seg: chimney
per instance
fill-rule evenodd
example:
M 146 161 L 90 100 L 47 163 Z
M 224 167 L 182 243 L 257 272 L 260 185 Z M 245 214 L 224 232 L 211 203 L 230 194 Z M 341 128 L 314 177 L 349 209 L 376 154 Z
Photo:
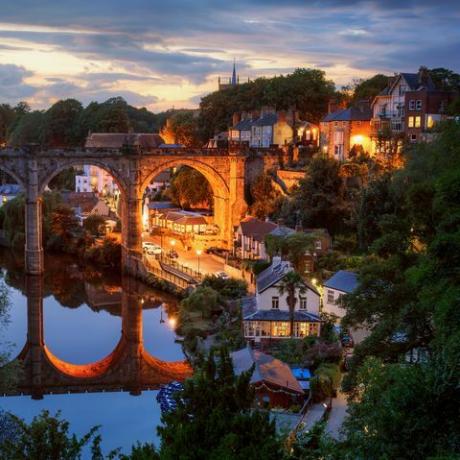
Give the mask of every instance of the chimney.
M 428 83 L 430 76 L 429 72 L 427 67 L 423 66 L 422 65 L 419 69 L 418 74 L 418 81 L 421 86 L 426 86 Z
M 238 112 L 234 112 L 236 113 L 233 113 L 232 120 L 232 126 L 234 126 L 239 123 L 240 119 L 240 114 Z

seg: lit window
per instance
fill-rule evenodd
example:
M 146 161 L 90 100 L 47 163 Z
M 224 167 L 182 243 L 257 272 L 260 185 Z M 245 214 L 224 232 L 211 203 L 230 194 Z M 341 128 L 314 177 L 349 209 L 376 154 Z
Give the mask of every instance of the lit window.
M 432 128 L 434 124 L 434 121 L 432 116 L 430 114 L 427 119 L 427 124 L 426 122 L 427 128 Z
M 329 304 L 333 304 L 335 300 L 335 298 L 334 291 L 331 290 L 327 290 L 327 301 Z
M 413 128 L 414 126 L 414 117 L 410 116 L 409 118 L 408 116 L 408 126 L 409 128 Z
M 272 297 L 272 309 L 279 309 L 279 297 Z
M 416 110 L 419 111 L 422 109 L 422 100 L 416 100 Z
M 415 119 L 415 128 L 420 128 L 421 126 L 421 116 L 416 116 Z
M 300 304 L 299 306 L 300 310 L 306 310 L 307 308 L 307 298 L 305 297 L 300 297 Z

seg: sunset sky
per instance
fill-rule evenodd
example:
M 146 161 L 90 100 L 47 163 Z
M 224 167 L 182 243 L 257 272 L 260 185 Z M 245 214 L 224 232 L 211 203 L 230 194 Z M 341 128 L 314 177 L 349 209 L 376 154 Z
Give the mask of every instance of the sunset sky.
M 354 78 L 370 76 L 378 72 L 416 71 L 421 64 L 430 67 L 445 66 L 460 73 L 460 1 L 390 0 L 381 1 L 235 0 L 73 0 L 0 0 L 0 102 L 14 103 L 25 99 L 35 108 L 44 108 L 57 99 L 74 97 L 86 104 L 93 100 L 101 101 L 116 95 L 123 96 L 129 103 L 156 111 L 177 107 L 196 107 L 202 96 L 216 89 L 218 75 L 229 76 L 235 58 L 241 79 L 287 73 L 298 67 L 322 68 L 338 86 L 348 83 Z

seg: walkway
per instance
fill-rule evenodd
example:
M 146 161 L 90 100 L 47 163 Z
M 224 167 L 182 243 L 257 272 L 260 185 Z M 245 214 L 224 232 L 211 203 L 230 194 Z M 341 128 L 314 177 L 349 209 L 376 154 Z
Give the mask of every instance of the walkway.
M 341 439 L 341 435 L 340 431 L 342 427 L 344 420 L 347 415 L 348 406 L 346 397 L 340 390 L 337 394 L 337 397 L 332 400 L 332 406 L 331 410 L 329 414 L 328 421 L 326 427 L 326 432 L 331 435 L 334 439 L 338 440 Z

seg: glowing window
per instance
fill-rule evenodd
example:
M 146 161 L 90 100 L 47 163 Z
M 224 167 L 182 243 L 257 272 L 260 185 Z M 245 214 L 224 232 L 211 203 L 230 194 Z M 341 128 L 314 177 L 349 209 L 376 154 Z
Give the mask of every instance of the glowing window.
M 408 126 L 409 128 L 413 128 L 414 126 L 414 117 L 410 116 L 409 118 L 408 116 Z

